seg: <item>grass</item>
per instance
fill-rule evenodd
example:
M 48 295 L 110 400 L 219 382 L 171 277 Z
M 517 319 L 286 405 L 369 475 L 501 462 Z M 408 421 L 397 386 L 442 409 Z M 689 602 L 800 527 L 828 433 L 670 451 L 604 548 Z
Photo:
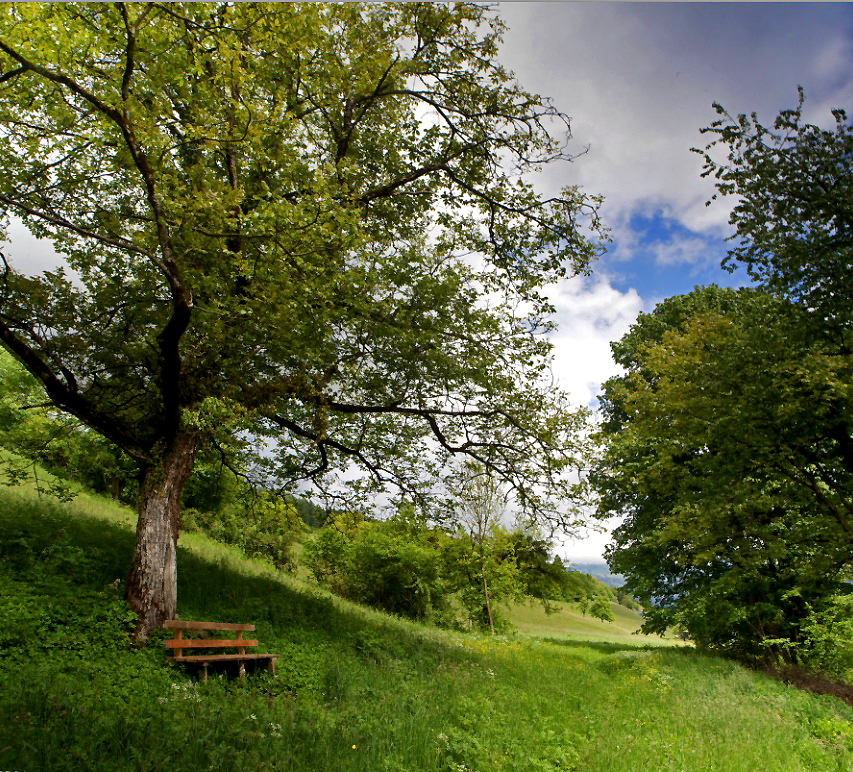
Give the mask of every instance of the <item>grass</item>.
M 538 637 L 552 639 L 570 638 L 574 640 L 592 640 L 617 642 L 627 645 L 684 646 L 676 638 L 662 639 L 660 637 L 643 635 L 638 632 L 642 619 L 640 614 L 614 602 L 610 604 L 615 618 L 613 622 L 604 622 L 588 615 L 584 615 L 580 609 L 571 604 L 557 602 L 553 604 L 557 608 L 557 613 L 546 613 L 541 604 L 534 602 L 512 604 L 508 616 L 519 632 Z
M 204 685 L 167 663 L 161 642 L 134 649 L 126 637 L 131 621 L 120 594 L 133 543 L 133 513 L 100 498 L 83 496 L 66 506 L 23 490 L 0 492 L 0 769 L 37 770 L 454 770 L 626 770 L 841 770 L 853 767 L 853 710 L 837 699 L 806 694 L 724 660 L 703 656 L 692 649 L 630 635 L 638 617 L 622 615 L 610 626 L 563 609 L 552 618 L 527 605 L 512 609 L 521 634 L 495 638 L 438 631 L 359 608 L 200 536 L 183 535 L 179 551 L 179 607 L 182 618 L 254 622 L 263 649 L 281 654 L 276 680 L 259 673 L 244 681 L 213 677 Z

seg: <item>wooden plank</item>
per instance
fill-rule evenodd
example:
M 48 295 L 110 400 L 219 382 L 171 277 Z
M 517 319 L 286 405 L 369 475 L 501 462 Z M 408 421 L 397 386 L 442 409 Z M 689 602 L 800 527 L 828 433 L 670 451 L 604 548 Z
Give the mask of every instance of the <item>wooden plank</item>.
M 258 661 L 269 660 L 274 661 L 280 656 L 275 654 L 248 654 L 244 655 L 234 654 L 226 654 L 222 655 L 189 655 L 169 658 L 169 661 L 184 662 L 207 662 L 226 661 L 253 660 Z
M 255 631 L 255 624 L 249 624 L 223 623 L 176 620 L 165 620 L 163 628 L 186 630 L 217 630 L 240 631 Z
M 258 646 L 258 640 L 227 640 L 205 639 L 183 639 L 181 640 L 164 640 L 164 647 L 177 649 L 190 648 L 214 648 L 235 647 Z

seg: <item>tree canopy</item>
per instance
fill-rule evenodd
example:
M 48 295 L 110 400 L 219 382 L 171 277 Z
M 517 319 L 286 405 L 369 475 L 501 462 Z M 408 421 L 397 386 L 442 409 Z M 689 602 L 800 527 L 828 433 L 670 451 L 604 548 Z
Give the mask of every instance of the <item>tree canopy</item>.
M 521 88 L 496 59 L 502 24 L 476 4 L 62 3 L 6 5 L 0 13 L 0 203 L 5 223 L 16 217 L 37 237 L 48 240 L 67 266 L 32 278 L 19 270 L 14 245 L 5 247 L 0 290 L 0 341 L 42 384 L 51 402 L 119 446 L 141 469 L 139 526 L 127 590 L 142 636 L 177 610 L 175 553 L 181 493 L 198 451 L 215 446 L 225 459 L 260 448 L 264 474 L 286 486 L 306 479 L 327 486 L 334 471 L 358 469 L 370 490 L 396 485 L 413 498 L 423 495 L 448 456 L 467 454 L 507 483 L 520 507 L 560 523 L 572 492 L 564 472 L 575 462 L 578 417 L 548 377 L 550 305 L 542 291 L 549 282 L 585 270 L 601 245 L 595 200 L 570 187 L 551 199 L 538 194 L 527 173 L 567 156 L 568 118 L 546 100 Z
M 804 322 L 802 309 L 757 290 L 722 290 L 711 286 L 660 303 L 652 314 L 642 316 L 614 350 L 628 372 L 605 383 L 603 399 L 605 454 L 596 476 L 602 515 L 621 513 L 626 519 L 615 531 L 609 555 L 611 569 L 626 575 L 628 588 L 647 606 L 646 630 L 661 633 L 674 624 L 685 627 L 698 642 L 748 656 L 786 655 L 801 640 L 800 629 L 813 610 L 823 608 L 844 585 L 853 556 L 853 468 L 849 454 L 853 415 L 850 387 L 853 357 L 840 353 Z
M 602 399 L 604 452 L 595 474 L 601 516 L 624 515 L 609 553 L 611 569 L 626 574 L 628 587 L 647 605 L 645 629 L 662 633 L 672 624 L 684 626 L 698 642 L 752 658 L 799 658 L 815 642 L 815 630 L 843 607 L 853 564 L 853 362 L 851 340 L 851 184 L 853 164 L 853 135 L 844 110 L 834 110 L 835 130 L 827 131 L 803 121 L 803 91 L 797 108 L 781 112 L 769 129 L 754 114 L 734 116 L 715 104 L 720 119 L 703 131 L 714 137 L 704 150 L 704 175 L 716 178 L 718 193 L 738 199 L 730 216 L 736 244 L 722 264 L 732 270 L 742 262 L 759 287 L 732 291 L 710 286 L 661 302 L 651 314 L 643 314 L 612 351 L 626 373 L 606 382 Z

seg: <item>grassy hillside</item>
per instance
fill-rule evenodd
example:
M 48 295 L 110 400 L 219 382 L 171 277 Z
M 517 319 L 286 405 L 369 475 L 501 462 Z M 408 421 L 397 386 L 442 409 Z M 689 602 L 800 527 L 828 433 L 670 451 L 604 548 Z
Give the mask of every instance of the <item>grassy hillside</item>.
M 552 603 L 558 609 L 556 613 L 546 613 L 541 604 L 534 602 L 514 604 L 510 609 L 509 617 L 520 633 L 544 638 L 555 639 L 569 638 L 584 640 L 602 640 L 634 645 L 670 646 L 682 644 L 675 640 L 663 640 L 659 637 L 642 635 L 637 632 L 642 622 L 642 615 L 614 602 L 610 605 L 616 619 L 612 622 L 603 622 L 589 615 L 584 615 L 580 609 L 570 603 Z
M 436 631 L 358 608 L 199 536 L 182 536 L 179 559 L 179 605 L 182 618 L 255 623 L 263 649 L 281 654 L 277 679 L 254 675 L 245 681 L 214 678 L 202 685 L 167 662 L 159 640 L 137 650 L 128 644 L 129 617 L 120 595 L 133 541 L 131 512 L 86 495 L 65 506 L 24 491 L 2 491 L 0 502 L 0 769 L 37 770 L 455 770 L 785 770 L 838 770 L 853 767 L 853 710 L 834 698 L 806 694 L 727 662 L 629 635 L 637 616 L 624 616 L 610 626 L 565 611 L 551 618 L 528 606 L 513 609 L 523 635 L 493 638 Z

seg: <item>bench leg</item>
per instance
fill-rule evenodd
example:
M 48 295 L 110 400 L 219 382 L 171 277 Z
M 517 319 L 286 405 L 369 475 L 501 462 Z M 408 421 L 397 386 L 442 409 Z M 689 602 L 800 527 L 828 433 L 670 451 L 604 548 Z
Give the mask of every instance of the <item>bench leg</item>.
M 208 679 L 208 662 L 202 663 L 203 682 L 206 683 Z
M 268 661 L 268 672 L 271 677 L 275 677 L 275 665 L 276 661 L 275 658 L 270 658 Z

